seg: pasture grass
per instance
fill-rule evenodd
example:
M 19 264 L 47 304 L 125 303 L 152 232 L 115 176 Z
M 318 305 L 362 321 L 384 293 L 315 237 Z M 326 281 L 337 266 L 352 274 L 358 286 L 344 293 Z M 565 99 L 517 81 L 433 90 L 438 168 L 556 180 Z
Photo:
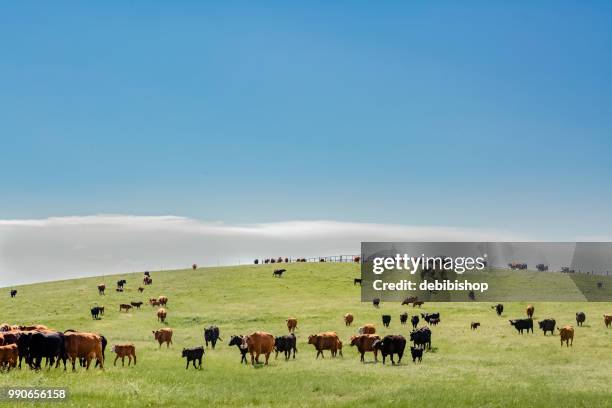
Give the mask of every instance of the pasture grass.
M 8 292 L 0 298 L 0 321 L 15 324 L 41 323 L 60 330 L 74 329 L 103 333 L 109 340 L 105 370 L 79 369 L 75 372 L 52 369 L 39 372 L 23 369 L 0 374 L 0 386 L 67 387 L 71 396 L 62 406 L 80 407 L 169 406 L 342 406 L 495 407 L 612 407 L 612 329 L 605 329 L 602 314 L 612 312 L 612 303 L 535 303 L 535 319 L 555 317 L 558 325 L 574 324 L 576 333 L 573 347 L 561 347 L 558 336 L 545 336 L 536 328 L 534 334 L 518 335 L 507 319 L 523 317 L 527 303 L 505 303 L 504 316 L 498 317 L 488 303 L 427 303 L 420 310 L 394 303 L 382 303 L 380 310 L 360 301 L 360 286 L 353 286 L 352 279 L 359 276 L 358 264 L 308 263 L 283 265 L 289 271 L 281 278 L 272 278 L 273 265 L 206 268 L 152 273 L 153 283 L 141 294 L 136 291 L 142 280 L 142 274 L 127 274 L 20 286 L 16 299 L 9 299 Z M 349 338 L 364 323 L 375 323 L 380 333 L 409 335 L 409 326 L 400 326 L 399 315 L 404 312 L 441 312 L 441 324 L 432 328 L 432 350 L 425 353 L 422 364 L 413 364 L 408 351 L 400 366 L 374 364 L 371 353 L 366 354 L 366 364 L 361 363 L 356 350 L 348 346 Z M 262 330 L 278 335 L 287 333 L 285 319 L 291 316 L 298 318 L 298 352 L 295 360 L 271 359 L 269 367 L 241 365 L 238 349 L 226 346 L 230 335 Z M 219 325 L 223 339 L 214 350 L 207 349 L 202 370 L 185 369 L 185 360 L 180 358 L 181 348 L 203 345 L 203 327 L 212 324 Z M 325 358 L 316 360 L 314 348 L 306 343 L 308 334 L 330 330 L 337 331 L 344 343 L 344 358 L 332 359 L 326 351 Z M 146 304 L 128 313 L 118 311 L 118 304 L 160 296 L 169 296 L 167 324 L 158 324 L 154 308 Z M 138 364 L 134 367 L 113 366 L 112 344 L 131 341 L 137 348 Z M 151 331 L 164 326 L 174 329 L 174 344 L 168 349 L 155 343 Z M 106 315 L 100 320 L 92 320 L 88 309 L 95 304 L 106 306 Z M 583 327 L 576 327 L 574 318 L 576 311 L 585 311 L 587 319 Z M 114 292 L 115 282 L 121 278 L 128 279 L 125 292 Z M 345 327 L 342 316 L 348 312 L 354 313 L 353 327 Z M 393 315 L 390 327 L 385 329 L 380 322 L 382 313 Z M 96 285 L 105 281 L 108 294 L 99 297 Z M 479 321 L 482 325 L 477 331 L 470 330 L 470 321 Z

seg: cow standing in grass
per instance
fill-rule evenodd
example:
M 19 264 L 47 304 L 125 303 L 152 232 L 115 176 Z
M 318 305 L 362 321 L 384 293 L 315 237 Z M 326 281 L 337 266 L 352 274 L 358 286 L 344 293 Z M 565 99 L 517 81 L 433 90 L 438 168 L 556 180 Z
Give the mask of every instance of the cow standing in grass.
M 99 290 L 99 295 L 103 295 L 105 294 L 105 290 L 106 286 L 105 284 L 100 284 L 97 286 L 98 292 Z
M 119 344 L 112 347 L 112 352 L 116 353 L 116 357 L 114 361 L 114 366 L 116 366 L 117 360 L 121 357 L 122 366 L 124 366 L 125 357 L 128 357 L 128 365 L 129 367 L 133 359 L 135 366 L 136 364 L 136 355 L 135 346 L 132 344 Z
M 577 312 L 576 315 L 576 321 L 578 326 L 582 326 L 586 319 L 586 316 L 584 312 Z
M 571 344 L 573 347 L 574 329 L 571 325 L 569 325 L 562 328 L 557 328 L 558 332 L 559 330 L 560 338 L 561 345 L 562 347 L 564 341 L 566 342 L 566 346 L 569 347 Z
M 241 363 L 243 362 L 246 364 L 248 364 L 246 357 L 246 355 L 248 352 L 248 347 L 244 339 L 244 336 L 237 335 L 231 336 L 228 346 L 237 346 L 241 354 Z
M 205 351 L 204 352 L 204 347 L 200 346 L 195 348 L 185 349 L 182 350 L 182 357 L 187 359 L 186 366 L 186 370 L 187 370 L 191 361 L 194 368 L 198 369 L 202 369 L 202 359 L 204 355 Z M 196 367 L 196 361 L 199 363 Z
M 345 326 L 351 326 L 352 323 L 354 319 L 353 315 L 350 313 L 348 313 L 344 315 L 344 318 Z
M 220 331 L 218 327 L 216 326 L 210 326 L 204 329 L 204 334 L 205 344 L 207 348 L 210 341 L 211 344 L 212 349 L 215 349 L 216 343 L 220 338 Z
M 291 333 L 295 332 L 296 327 L 298 322 L 296 318 L 291 317 L 286 320 L 287 327 L 289 332 Z

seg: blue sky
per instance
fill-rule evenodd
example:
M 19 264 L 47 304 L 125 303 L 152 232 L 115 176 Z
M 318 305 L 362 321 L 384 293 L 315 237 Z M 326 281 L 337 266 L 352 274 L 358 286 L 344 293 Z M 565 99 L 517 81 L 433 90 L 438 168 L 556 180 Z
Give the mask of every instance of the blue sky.
M 402 2 L 312 2 L 303 6 L 277 2 L 116 2 L 36 2 L 3 5 L 0 14 L 0 153 L 0 219 L 16 219 L 98 214 L 175 215 L 234 223 L 276 222 L 290 220 L 324 220 L 505 229 L 567 237 L 612 234 L 612 168 L 612 4 L 604 2 Z

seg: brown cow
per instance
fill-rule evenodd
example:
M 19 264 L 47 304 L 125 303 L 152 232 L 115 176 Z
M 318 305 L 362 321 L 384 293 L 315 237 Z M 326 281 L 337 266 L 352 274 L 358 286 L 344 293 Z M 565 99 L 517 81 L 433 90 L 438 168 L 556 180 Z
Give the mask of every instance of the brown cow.
M 150 298 L 149 301 L 150 305 L 153 306 L 158 306 L 160 305 L 159 301 L 155 298 Z
M 105 284 L 101 284 L 97 285 L 98 290 L 100 295 L 104 295 L 105 289 L 106 288 Z
M 604 314 L 604 322 L 607 328 L 608 327 L 612 324 L 612 315 L 610 315 Z
M 4 345 L 4 337 L 2 333 L 0 331 L 0 346 Z
M 374 352 L 375 361 L 379 361 L 377 359 L 378 350 L 373 348 L 372 346 L 375 340 L 380 340 L 380 337 L 378 335 L 365 334 L 358 336 L 351 336 L 350 346 L 356 346 L 358 350 L 361 355 L 361 362 L 364 362 L 364 356 L 365 352 Z
M 86 369 L 89 369 L 92 358 L 96 358 L 99 363 L 101 369 L 103 369 L 103 364 L 104 360 L 102 352 L 102 340 L 100 335 L 92 333 L 74 332 L 64 332 L 64 344 L 66 356 L 72 363 L 73 370 L 75 370 L 75 364 L 78 359 L 85 359 L 85 365 Z
M 359 334 L 374 334 L 376 333 L 376 329 L 374 324 L 367 324 L 360 328 L 359 329 Z
M 17 326 L 17 330 L 24 331 L 48 331 L 50 330 L 47 326 L 43 325 L 33 325 L 29 326 Z
M 297 319 L 292 317 L 291 317 L 286 320 L 287 326 L 288 329 L 290 333 L 294 332 L 297 326 Z
M 168 298 L 165 296 L 159 296 L 157 300 L 160 305 L 165 306 L 166 306 L 167 302 L 168 302 Z
M 353 315 L 350 313 L 348 313 L 344 315 L 344 321 L 346 326 L 350 326 L 352 323 L 354 319 Z
M 534 312 L 534 307 L 533 305 L 529 305 L 526 310 L 526 315 L 527 313 L 528 318 L 533 318 Z
M 562 328 L 557 328 L 558 332 L 559 330 L 560 338 L 561 345 L 562 347 L 564 341 L 566 342 L 566 346 L 569 347 L 570 343 L 573 347 L 574 330 L 573 326 L 569 325 L 566 326 Z
M 6 323 L 2 323 L 0 326 L 0 332 L 9 331 L 13 330 L 12 329 L 12 326 Z
M 16 344 L 9 344 L 11 345 L 0 346 L 0 367 L 6 367 L 9 372 L 11 367 L 16 367 L 18 358 L 18 348 Z
M 167 314 L 166 310 L 162 308 L 160 308 L 157 312 L 157 316 L 159 322 L 160 320 L 163 324 L 164 323 L 166 318 Z
M 128 357 L 128 366 L 130 366 L 133 356 L 134 364 L 136 366 L 136 357 L 135 346 L 132 344 L 120 344 L 112 346 L 112 351 L 116 353 L 116 357 L 114 361 L 115 366 L 117 361 L 120 357 L 122 361 L 122 366 L 124 366 L 124 361 L 125 357 Z
M 127 313 L 132 307 L 132 306 L 128 304 L 120 304 L 119 311 L 125 310 Z
M 324 359 L 323 350 L 330 350 L 332 357 L 335 357 L 339 349 L 341 350 L 342 344 L 336 332 L 325 332 L 314 335 L 310 335 L 308 338 L 308 344 L 312 344 L 317 351 L 316 359 L 320 354 Z
M 251 362 L 253 366 L 255 362 L 259 363 L 259 357 L 261 354 L 265 355 L 265 365 L 269 364 L 268 363 L 269 357 L 272 351 L 274 350 L 275 340 L 274 336 L 272 334 L 265 332 L 255 332 L 251 334 L 246 336 L 243 341 L 247 344 L 246 345 L 251 356 Z
M 156 331 L 152 331 L 156 340 L 159 342 L 159 346 L 161 349 L 161 345 L 165 342 L 167 344 L 167 348 L 169 348 L 169 345 L 172 344 L 172 337 L 173 333 L 172 329 L 167 328 L 163 328 L 161 329 Z

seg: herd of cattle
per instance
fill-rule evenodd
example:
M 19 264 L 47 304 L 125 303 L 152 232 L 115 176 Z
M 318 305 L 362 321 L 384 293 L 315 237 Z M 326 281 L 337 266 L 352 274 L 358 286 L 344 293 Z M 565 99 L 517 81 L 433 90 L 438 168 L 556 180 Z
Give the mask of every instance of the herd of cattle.
M 70 329 L 62 332 L 51 329 L 43 325 L 11 325 L 7 323 L 0 325 L 0 369 L 21 368 L 23 359 L 31 369 L 42 369 L 42 359 L 49 369 L 62 363 L 65 371 L 67 360 L 75 371 L 77 364 L 88 369 L 95 359 L 95 367 L 103 368 L 107 343 L 106 337 L 97 333 L 81 332 Z M 384 365 L 388 356 L 393 365 L 401 362 L 408 341 L 412 343 L 410 350 L 413 363 L 421 362 L 425 350 L 431 349 L 432 333 L 430 326 L 437 326 L 441 322 L 440 313 L 422 313 L 410 317 L 411 329 L 408 340 L 401 334 L 381 336 L 377 334 L 375 324 L 365 324 L 348 340 L 348 344 L 357 349 L 361 361 L 365 362 L 365 353 L 372 352 L 376 362 L 380 352 Z M 242 362 L 247 363 L 247 353 L 252 365 L 260 363 L 259 358 L 263 355 L 267 366 L 271 354 L 275 351 L 275 359 L 281 352 L 287 360 L 296 358 L 297 340 L 295 333 L 298 323 L 297 318 L 291 317 L 285 321 L 289 334 L 278 336 L 262 331 L 257 331 L 247 335 L 232 335 L 227 345 L 238 347 Z M 183 349 L 181 356 L 186 359 L 186 369 L 192 364 L 194 368 L 201 368 L 206 346 L 214 350 L 217 343 L 221 339 L 219 326 L 209 326 L 204 329 L 205 346 Z M 324 357 L 323 352 L 327 350 L 332 357 L 342 356 L 343 342 L 334 330 L 308 336 L 307 344 L 312 345 L 317 352 L 315 358 Z M 554 318 L 547 318 L 537 322 L 546 337 L 547 332 L 554 334 L 555 328 L 559 332 L 560 342 L 568 347 L 573 344 L 574 328 L 570 325 L 559 328 Z M 136 348 L 132 343 L 114 344 L 111 349 L 115 355 L 114 366 L 120 358 L 123 366 L 127 357 L 129 367 L 133 361 L 136 366 Z M 534 306 L 530 305 L 525 310 L 527 318 L 508 320 L 518 333 L 533 332 Z M 164 343 L 168 349 L 172 343 L 173 329 L 165 327 L 151 332 L 161 348 Z M 151 306 L 158 306 L 157 317 L 161 323 L 166 322 L 168 298 L 164 296 L 148 299 Z M 142 301 L 119 304 L 119 312 L 128 312 L 133 308 L 140 309 Z M 93 306 L 91 310 L 92 319 L 101 319 L 105 311 L 104 306 Z M 421 306 L 425 303 L 414 296 L 403 300 L 402 305 Z M 383 313 L 381 320 L 384 327 L 389 328 L 393 316 Z M 586 320 L 585 312 L 577 312 L 576 317 L 577 326 L 581 326 Z M 345 313 L 344 318 L 345 326 L 351 326 L 354 321 L 353 313 Z M 409 319 L 408 313 L 404 312 L 399 317 L 401 325 L 406 325 Z M 499 304 L 492 306 L 498 316 L 502 316 L 504 305 Z M 149 272 L 145 272 L 142 284 L 151 285 L 152 281 Z M 605 327 L 612 326 L 612 315 L 604 314 Z M 127 280 L 117 280 L 117 291 L 122 292 Z M 470 322 L 470 330 L 478 330 L 481 322 Z M 102 283 L 97 287 L 99 295 L 104 295 L 106 287 Z M 273 276 L 281 277 L 285 269 L 273 270 Z M 374 306 L 379 307 L 380 300 L 375 299 Z M 10 294 L 13 299 L 17 291 L 13 289 Z M 428 323 L 418 328 L 420 320 Z M 139 293 L 144 289 L 139 286 Z

